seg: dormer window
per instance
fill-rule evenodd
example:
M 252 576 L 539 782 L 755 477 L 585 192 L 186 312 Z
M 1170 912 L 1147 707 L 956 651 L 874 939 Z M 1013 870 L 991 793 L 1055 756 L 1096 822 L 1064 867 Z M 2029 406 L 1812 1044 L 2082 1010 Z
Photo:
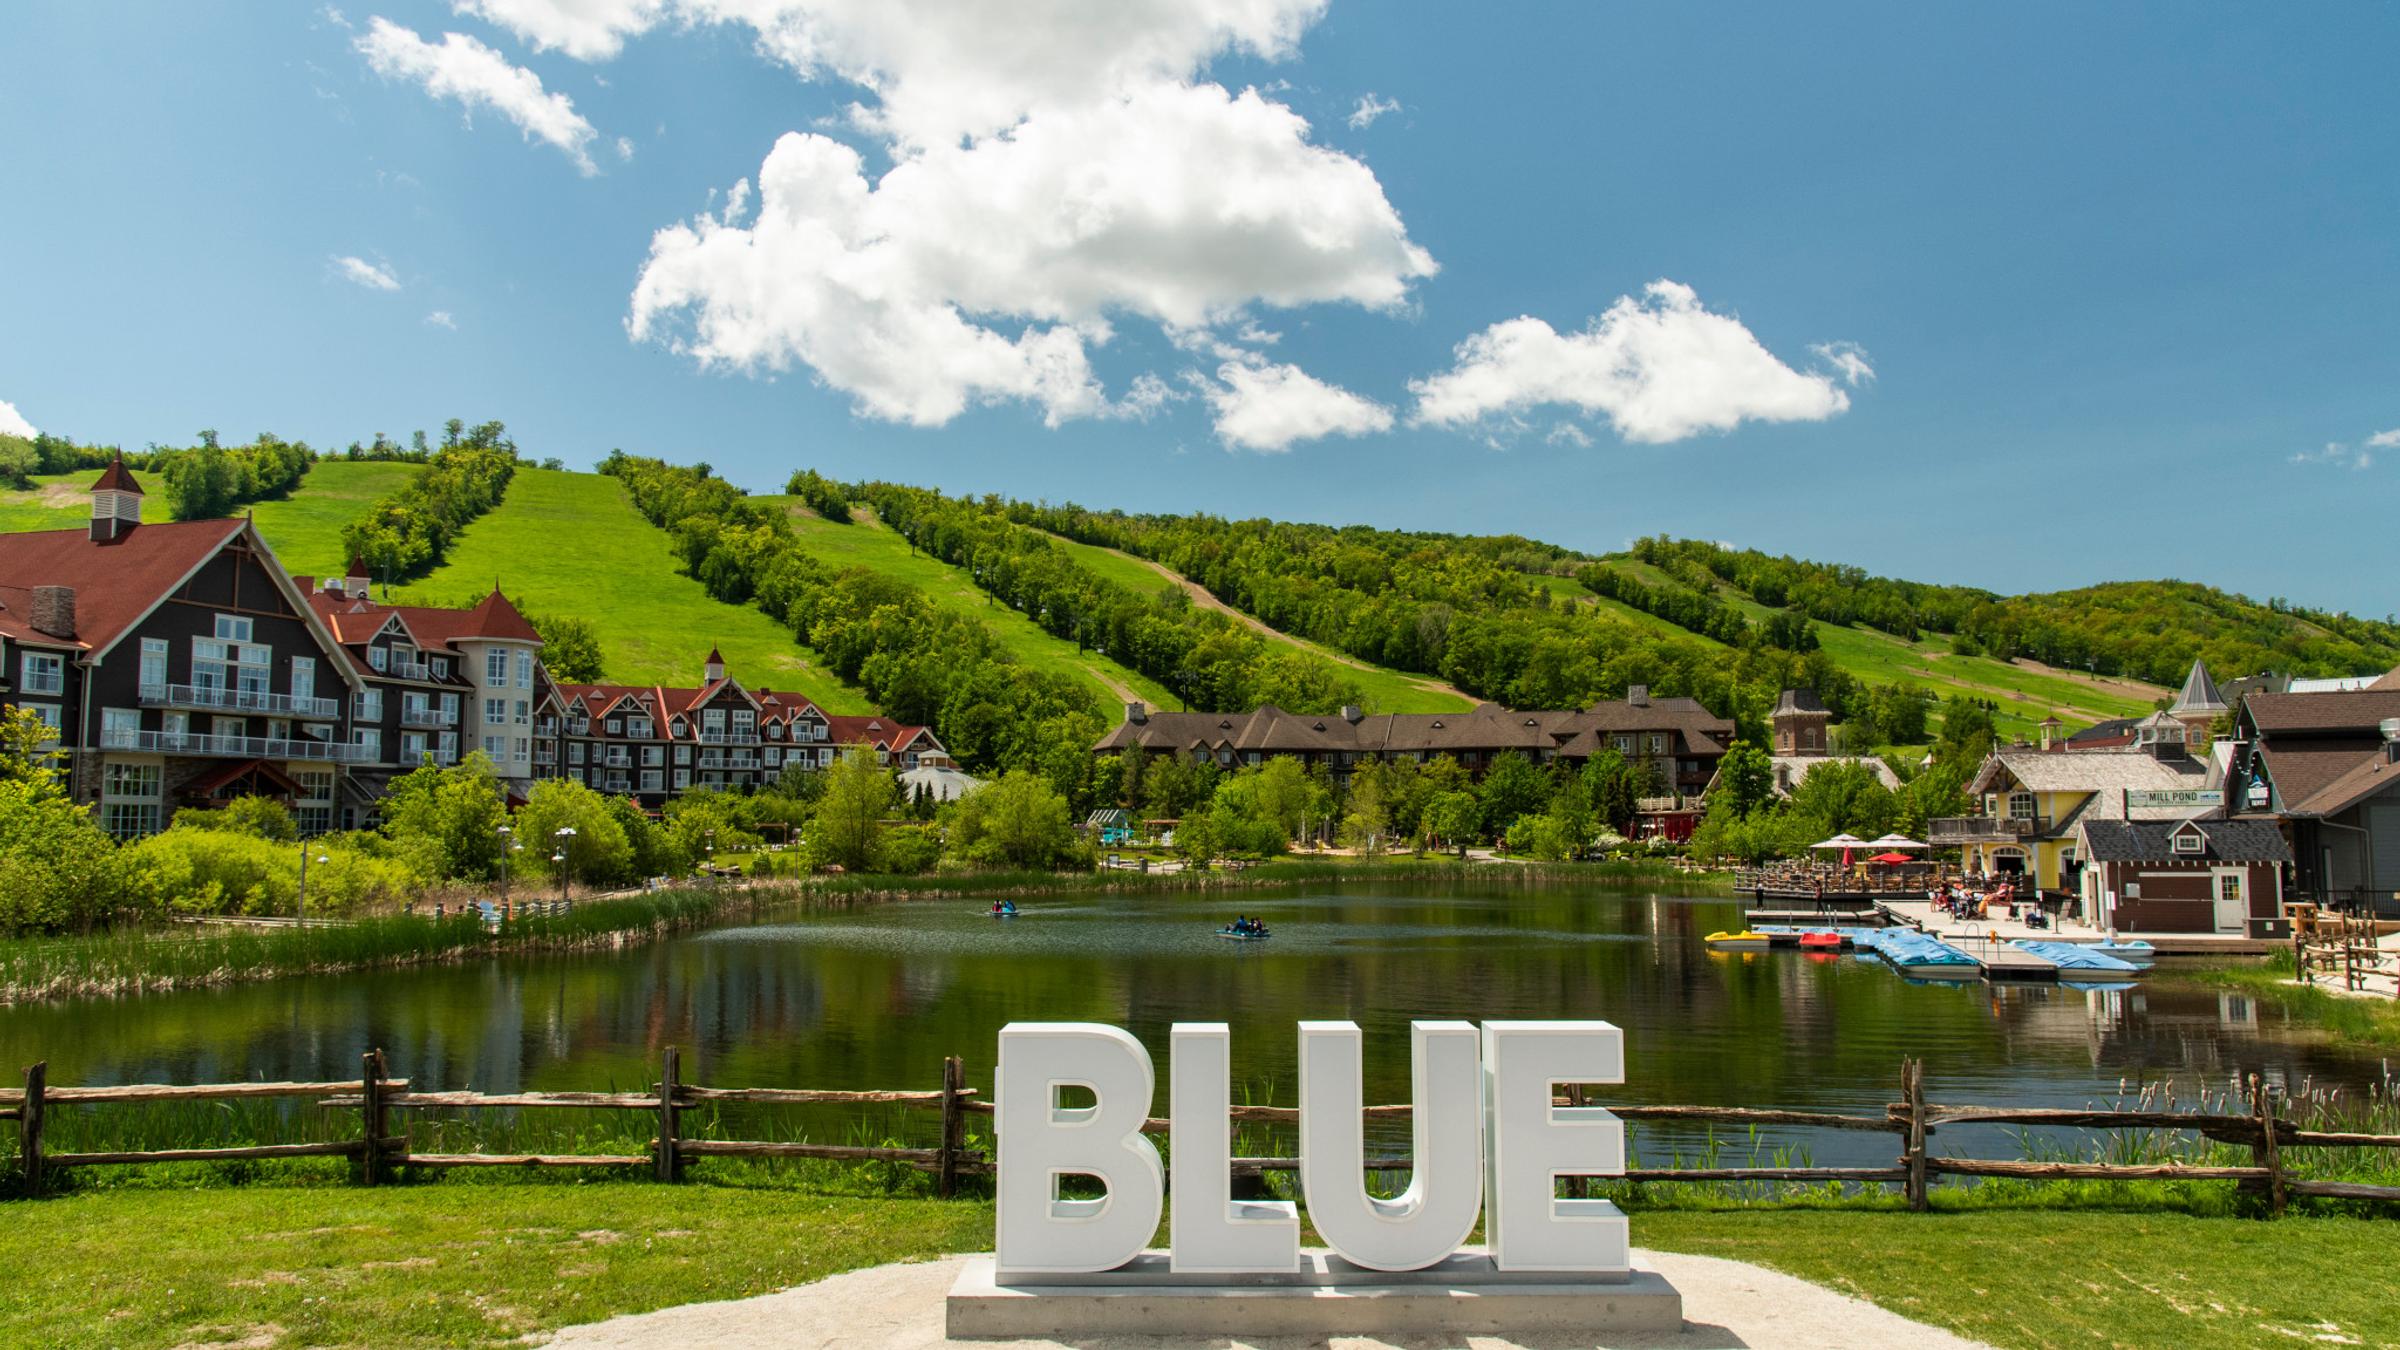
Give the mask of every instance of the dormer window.
M 2198 830 L 2184 830 L 2173 834 L 2171 841 L 2171 849 L 2178 854 L 2200 854 L 2205 848 L 2205 837 Z
M 387 670 L 388 666 L 388 651 L 382 647 L 370 647 L 367 652 L 368 658 L 368 663 L 373 670 L 380 672 Z

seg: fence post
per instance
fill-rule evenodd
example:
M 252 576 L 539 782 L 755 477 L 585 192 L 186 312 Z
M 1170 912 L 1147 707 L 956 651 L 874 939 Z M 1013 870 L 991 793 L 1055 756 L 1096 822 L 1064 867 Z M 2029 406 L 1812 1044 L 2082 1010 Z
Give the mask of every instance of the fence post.
M 960 1152 L 963 1141 L 963 1064 L 959 1057 L 951 1056 L 944 1059 L 941 1131 L 937 1179 L 937 1195 L 945 1200 L 954 1194 Z
M 46 1061 L 28 1067 L 24 1077 L 24 1095 L 20 1117 L 21 1162 L 27 1196 L 31 1197 L 40 1194 L 43 1180 L 42 1141 L 45 1109 Z
M 2278 1123 L 2272 1107 L 2272 1098 L 2262 1079 L 2254 1077 L 2251 1092 L 2253 1112 L 2261 1131 L 2260 1142 L 2254 1149 L 2254 1157 L 2268 1172 L 2267 1185 L 2270 1213 L 2279 1216 L 2284 1212 L 2287 1202 L 2287 1194 L 2280 1153 L 2280 1143 L 2276 1133 Z
M 1929 1209 L 1927 1162 L 1927 1116 L 1923 1085 L 1923 1065 L 1921 1059 L 1909 1058 L 1903 1061 L 1903 1094 L 1907 1112 L 1904 1148 L 1904 1159 L 1907 1175 L 1905 1194 L 1909 1207 L 1913 1212 Z
M 678 1137 L 678 1111 L 675 1100 L 678 1085 L 679 1051 L 677 1047 L 669 1046 L 664 1049 L 659 1094 L 658 1139 L 656 1157 L 656 1178 L 665 1182 L 676 1181 L 679 1170 Z
M 362 1121 L 361 1166 L 361 1185 L 375 1186 L 379 1180 L 381 1143 L 388 1129 L 388 1112 L 383 1100 L 384 1056 L 380 1049 L 372 1049 L 362 1054 L 362 1083 L 361 1106 Z

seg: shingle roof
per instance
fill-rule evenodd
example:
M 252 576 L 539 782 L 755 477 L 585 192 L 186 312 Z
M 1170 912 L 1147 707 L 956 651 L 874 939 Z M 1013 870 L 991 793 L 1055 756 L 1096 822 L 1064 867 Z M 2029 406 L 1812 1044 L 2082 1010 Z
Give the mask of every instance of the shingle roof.
M 2363 755 L 2352 754 L 2350 768 L 2320 785 L 2304 797 L 2295 797 L 2287 792 L 2284 798 L 2285 810 L 2290 815 L 2318 817 L 2338 814 L 2361 801 L 2400 784 L 2400 763 L 2394 763 L 2388 751 L 2379 746 Z
M 2213 714 L 2226 711 L 2230 706 L 2208 671 L 2204 662 L 2196 659 L 2172 707 L 2172 711 L 2181 714 Z
M 90 491 L 96 493 L 102 491 L 117 491 L 137 496 L 144 495 L 143 490 L 124 465 L 123 457 L 121 453 L 114 456 L 102 475 L 93 485 Z
M 2189 820 L 2174 822 L 2093 820 L 2082 824 L 2083 856 L 2091 861 L 2119 861 L 2200 860 L 2236 863 L 2290 863 L 2293 858 L 2274 822 L 2259 820 Z M 2203 849 L 2197 853 L 2176 853 L 2170 841 L 2178 830 L 2196 830 L 2204 837 Z
M 2400 717 L 2400 686 L 2346 692 L 2255 694 L 2247 701 L 2248 718 L 2263 733 L 2305 734 L 2350 731 L 2372 732 L 2383 719 Z
M 94 652 L 108 647 L 202 563 L 217 553 L 247 527 L 240 519 L 140 524 L 109 540 L 93 541 L 87 528 L 0 534 L 0 586 L 25 589 L 52 584 L 76 589 L 76 638 Z M 23 602 L 9 601 L 10 613 L 20 623 L 29 616 Z
M 1771 715 L 1780 716 L 1791 714 L 1811 714 L 1830 713 L 1828 709 L 1811 688 L 1787 688 L 1782 691 Z

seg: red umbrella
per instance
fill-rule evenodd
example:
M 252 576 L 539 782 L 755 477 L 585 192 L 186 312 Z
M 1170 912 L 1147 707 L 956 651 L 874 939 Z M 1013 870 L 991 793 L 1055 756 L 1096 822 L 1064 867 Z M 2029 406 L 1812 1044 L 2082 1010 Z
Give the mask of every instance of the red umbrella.
M 1906 864 L 1917 860 L 1907 853 L 1895 851 L 1891 851 L 1871 857 L 1868 861 L 1879 864 Z

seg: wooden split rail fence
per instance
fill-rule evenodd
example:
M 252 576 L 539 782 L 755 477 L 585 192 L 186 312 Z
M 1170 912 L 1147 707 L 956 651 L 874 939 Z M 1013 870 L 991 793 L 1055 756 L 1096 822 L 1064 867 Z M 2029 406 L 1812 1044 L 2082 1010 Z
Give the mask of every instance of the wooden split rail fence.
M 660 1081 L 644 1092 L 422 1092 L 386 1075 L 382 1051 L 366 1052 L 359 1080 L 53 1088 L 41 1063 L 27 1069 L 22 1091 L 0 1090 L 0 1120 L 16 1120 L 26 1191 L 39 1195 L 47 1174 L 61 1168 L 336 1156 L 353 1159 L 362 1184 L 372 1185 L 396 1167 L 647 1167 L 661 1182 L 678 1180 L 685 1160 L 706 1157 L 802 1158 L 895 1163 L 926 1172 L 946 1198 L 962 1176 L 990 1174 L 992 1158 L 966 1141 L 965 1117 L 992 1114 L 995 1108 L 965 1085 L 961 1059 L 945 1059 L 942 1087 L 921 1092 L 707 1087 L 680 1082 L 678 1050 L 663 1052 Z M 2226 1112 L 1990 1107 L 1927 1103 L 1920 1060 L 1902 1064 L 1901 1097 L 1880 1116 L 1740 1107 L 1622 1104 L 1609 1108 L 1622 1120 L 1892 1133 L 1900 1139 L 1899 1157 L 1890 1167 L 1782 1167 L 1631 1168 L 1614 1180 L 1637 1183 L 1784 1182 L 1898 1186 L 1912 1209 L 1926 1209 L 1931 1183 L 1940 1176 L 2037 1180 L 2230 1180 L 2263 1195 L 2278 1214 L 2293 1195 L 2400 1203 L 2400 1187 L 2317 1180 L 2293 1175 L 2284 1151 L 2293 1148 L 2400 1148 L 2400 1136 L 2313 1130 L 2275 1116 L 2273 1095 L 2254 1081 L 2245 1115 Z M 269 1098 L 316 1099 L 321 1108 L 359 1112 L 360 1137 L 330 1142 L 118 1152 L 54 1152 L 42 1142 L 48 1113 L 54 1106 Z M 644 1154 L 509 1154 L 417 1152 L 391 1127 L 392 1112 L 416 1109 L 529 1109 L 654 1112 L 657 1132 Z M 2008 1125 L 2072 1129 L 2176 1131 L 2250 1148 L 2248 1166 L 2000 1160 L 1936 1155 L 1931 1138 L 1948 1125 Z M 685 1137 L 682 1112 L 731 1103 L 764 1106 L 864 1105 L 940 1111 L 940 1144 L 932 1149 Z M 1233 1106 L 1231 1123 L 1295 1127 L 1300 1113 L 1292 1107 Z M 1299 1169 L 1294 1156 L 1234 1157 L 1233 1174 L 1248 1177 Z M 1366 1120 L 1407 1121 L 1411 1105 L 1363 1107 Z M 1368 1158 L 1368 1171 L 1406 1170 L 1408 1157 Z M 1151 1117 L 1143 1132 L 1165 1135 L 1170 1120 Z M 1559 1105 L 1582 1105 L 1582 1090 L 1571 1088 Z

